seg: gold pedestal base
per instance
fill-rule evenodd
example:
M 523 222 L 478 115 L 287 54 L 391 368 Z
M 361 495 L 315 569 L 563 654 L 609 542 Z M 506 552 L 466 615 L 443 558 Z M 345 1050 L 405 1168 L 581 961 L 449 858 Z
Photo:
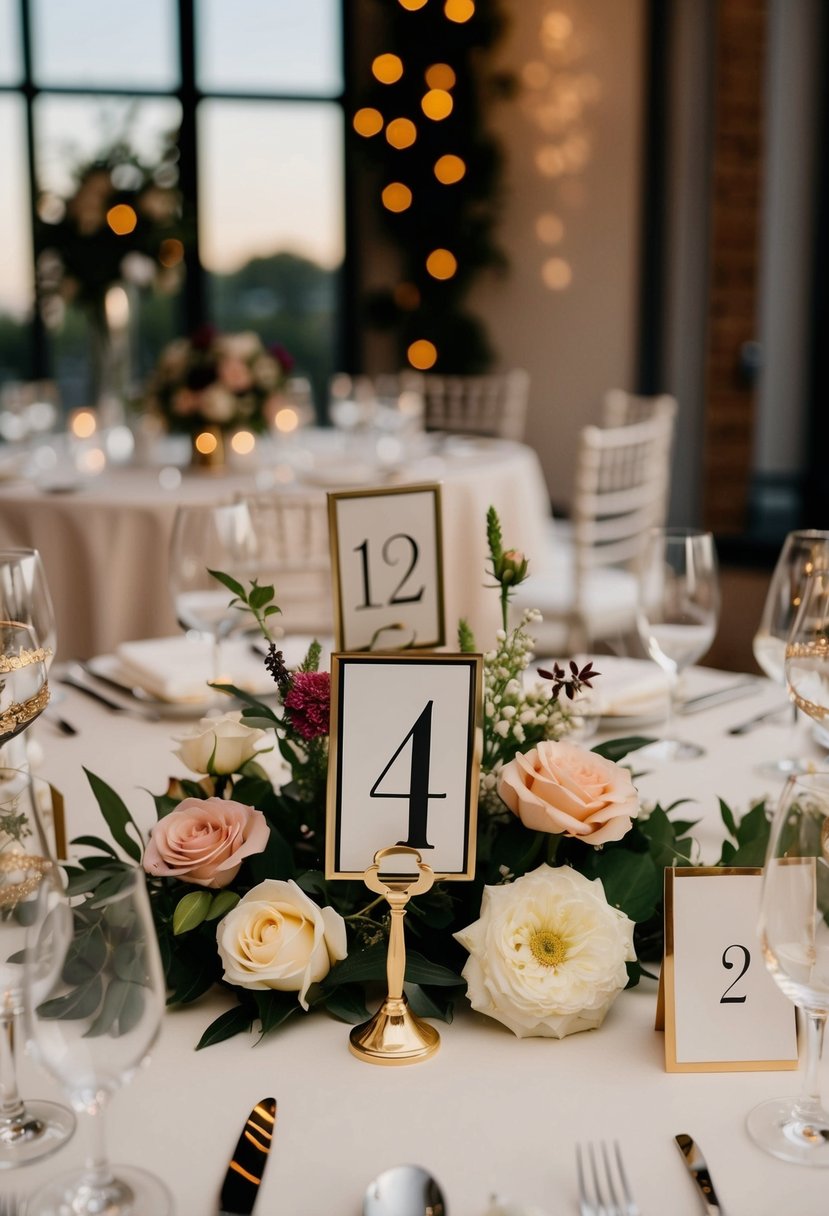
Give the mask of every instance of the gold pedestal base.
M 349 1037 L 349 1049 L 357 1058 L 370 1063 L 386 1066 L 413 1064 L 435 1055 L 441 1045 L 438 1031 L 412 1013 L 405 997 L 399 998 L 387 998 L 372 1018 L 352 1030 Z

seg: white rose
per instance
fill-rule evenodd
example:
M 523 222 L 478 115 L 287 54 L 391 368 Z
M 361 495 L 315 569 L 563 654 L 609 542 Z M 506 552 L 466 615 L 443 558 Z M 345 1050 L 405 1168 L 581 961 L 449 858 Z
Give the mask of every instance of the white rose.
M 259 751 L 272 749 L 262 749 L 257 746 L 266 735 L 265 730 L 245 725 L 241 720 L 241 711 L 227 713 L 219 717 L 201 719 L 188 734 L 174 737 L 174 742 L 181 744 L 174 754 L 192 771 L 198 774 L 224 775 L 236 772 Z
M 634 961 L 633 922 L 623 913 L 607 904 L 601 880 L 589 880 L 569 867 L 542 866 L 509 885 L 484 887 L 480 919 L 454 936 L 471 953 L 463 971 L 473 1008 L 502 1022 L 519 1037 L 538 1036 L 559 1037 L 600 1026 L 612 1002 L 627 983 L 626 961 Z
M 237 404 L 235 396 L 215 383 L 203 390 L 201 397 L 201 413 L 208 422 L 221 425 L 232 421 L 236 414 Z
M 345 921 L 332 907 L 321 908 L 303 892 L 295 882 L 269 879 L 252 888 L 217 926 L 217 944 L 224 968 L 224 980 L 231 984 L 255 990 L 272 989 L 298 992 L 300 1004 L 307 1010 L 306 994 L 310 985 L 324 978 L 333 963 L 346 957 L 347 945 Z

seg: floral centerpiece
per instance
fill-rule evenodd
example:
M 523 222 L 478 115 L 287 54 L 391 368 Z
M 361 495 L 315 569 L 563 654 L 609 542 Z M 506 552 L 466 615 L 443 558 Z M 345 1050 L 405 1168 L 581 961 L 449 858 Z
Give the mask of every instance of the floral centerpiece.
M 485 658 L 485 720 L 475 881 L 437 886 L 408 905 L 406 995 L 415 1014 L 450 1020 L 454 1003 L 466 992 L 474 1008 L 502 1022 L 517 1034 L 560 1036 L 599 1026 L 620 989 L 637 982 L 647 961 L 661 956 L 663 867 L 698 864 L 691 822 L 673 817 L 674 808 L 641 808 L 631 772 L 618 762 L 647 741 L 638 737 L 612 741 L 588 751 L 566 740 L 578 713 L 580 692 L 600 673 L 573 663 L 529 678 L 533 613 L 509 628 L 508 598 L 528 570 L 524 556 L 503 548 L 498 518 L 491 509 L 488 518 L 490 571 L 502 603 L 502 627 Z M 87 836 L 79 842 L 94 850 L 69 868 L 69 892 L 98 897 L 119 881 L 124 866 L 139 863 L 145 868 L 172 1005 L 191 1003 L 219 983 L 233 1002 L 203 1033 L 201 1047 L 257 1026 L 267 1035 L 290 1018 L 321 1008 L 351 1023 L 367 1019 L 366 999 L 386 980 L 388 907 L 360 882 L 326 881 L 323 861 L 330 688 L 328 674 L 319 670 L 320 648 L 315 642 L 299 670 L 289 670 L 273 643 L 266 662 L 276 684 L 277 709 L 226 685 L 245 705 L 244 710 L 205 720 L 178 741 L 177 757 L 192 775 L 172 779 L 166 792 L 155 796 L 157 822 L 146 841 L 119 795 L 92 773 L 88 776 L 115 843 Z M 722 847 L 721 864 L 761 865 L 769 825 L 759 804 L 738 823 L 727 807 L 721 807 L 728 838 Z M 265 633 L 276 606 L 274 588 L 253 582 L 248 589 L 225 574 L 214 572 L 239 608 L 251 612 Z M 262 752 L 276 747 L 288 779 L 271 781 L 262 765 Z M 461 621 L 458 648 L 471 653 L 476 641 Z
M 280 402 L 279 394 L 293 367 L 293 359 L 285 349 L 277 344 L 266 346 L 255 332 L 223 334 L 206 324 L 190 337 L 173 341 L 163 350 L 149 383 L 145 401 L 146 408 L 161 417 L 169 430 L 194 434 L 205 428 L 215 427 L 222 431 L 240 427 L 262 432 L 271 422 Z

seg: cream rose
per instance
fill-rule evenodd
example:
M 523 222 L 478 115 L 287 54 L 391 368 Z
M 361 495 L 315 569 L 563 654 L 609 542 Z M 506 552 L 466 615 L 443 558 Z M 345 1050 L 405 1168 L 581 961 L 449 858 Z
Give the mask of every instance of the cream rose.
M 526 753 L 520 753 L 501 770 L 498 782 L 498 793 L 508 808 L 530 829 L 573 836 L 594 845 L 620 839 L 631 829 L 631 819 L 639 813 L 638 797 L 628 769 L 571 743 L 543 741 Z
M 258 809 L 234 801 L 213 797 L 207 799 L 187 798 L 153 827 L 143 860 L 144 868 L 149 874 L 160 877 L 174 877 L 193 884 L 211 888 L 222 888 L 234 880 L 245 857 L 263 852 L 271 831 L 264 816 Z
M 224 775 L 236 772 L 259 751 L 264 750 L 257 746 L 266 735 L 264 730 L 243 724 L 240 711 L 226 713 L 220 717 L 204 718 L 186 735 L 174 736 L 174 742 L 181 744 L 174 754 L 192 771 L 198 774 Z
M 230 984 L 256 990 L 273 989 L 298 992 L 300 1004 L 307 1010 L 306 994 L 311 984 L 324 978 L 333 963 L 346 957 L 347 947 L 345 921 L 335 910 L 328 906 L 321 908 L 303 892 L 295 882 L 269 879 L 252 888 L 217 926 L 217 945 L 224 967 L 223 979 Z
M 590 880 L 569 867 L 542 866 L 509 885 L 484 887 L 480 920 L 453 936 L 471 953 L 463 970 L 471 1007 L 503 1023 L 519 1037 L 540 1036 L 561 1038 L 568 1034 L 600 1026 L 612 1002 L 627 983 L 626 961 L 634 961 L 633 922 L 622 912 L 608 905 L 600 879 Z

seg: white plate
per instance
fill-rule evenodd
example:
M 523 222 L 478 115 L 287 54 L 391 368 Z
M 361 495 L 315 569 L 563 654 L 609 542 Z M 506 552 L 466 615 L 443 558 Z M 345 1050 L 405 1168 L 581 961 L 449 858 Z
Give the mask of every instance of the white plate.
M 93 658 L 86 663 L 87 670 L 108 685 L 123 689 L 126 695 L 138 705 L 144 705 L 152 709 L 161 716 L 173 718 L 196 719 L 206 715 L 210 709 L 215 709 L 216 705 L 209 697 L 209 690 L 206 689 L 204 698 L 173 701 L 159 698 L 136 686 L 124 672 L 116 655 L 101 655 Z M 228 710 L 238 706 L 238 702 L 229 697 L 223 697 L 222 701 L 226 700 Z M 268 696 L 257 693 L 257 698 L 267 702 Z
M 666 709 L 658 712 L 652 711 L 638 715 L 620 715 L 608 714 L 600 716 L 600 729 L 606 733 L 611 731 L 619 738 L 649 726 L 658 725 L 664 722 L 666 718 Z

